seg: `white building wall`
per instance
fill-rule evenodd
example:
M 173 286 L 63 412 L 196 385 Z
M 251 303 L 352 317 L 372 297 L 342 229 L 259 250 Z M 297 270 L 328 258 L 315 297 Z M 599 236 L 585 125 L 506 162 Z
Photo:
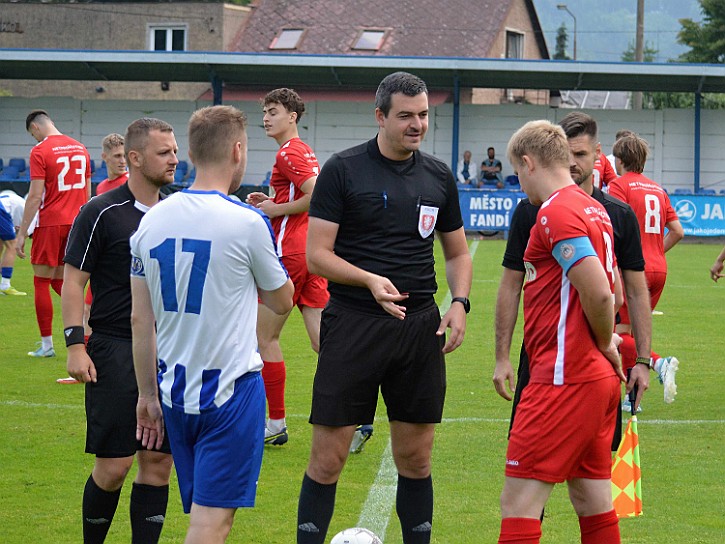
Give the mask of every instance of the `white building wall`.
M 24 120 L 30 109 L 41 108 L 47 110 L 61 131 L 81 141 L 88 147 L 93 159 L 100 162 L 101 139 L 110 132 L 124 132 L 127 125 L 137 117 L 148 116 L 164 119 L 174 126 L 181 159 L 188 160 L 187 122 L 191 112 L 207 103 L 188 101 L 115 101 L 77 100 L 68 98 L 34 99 L 0 97 L 0 158 L 28 157 L 34 141 L 25 131 Z M 603 153 L 610 154 L 616 132 L 623 127 L 637 132 L 649 142 L 652 151 L 644 172 L 670 190 L 679 187 L 692 188 L 694 165 L 694 110 L 587 110 L 598 120 Z M 503 165 L 503 176 L 514 174 L 505 157 L 506 146 L 512 133 L 530 119 L 546 119 L 556 122 L 572 110 L 530 105 L 468 105 L 460 107 L 459 157 L 468 148 L 478 163 L 485 157 L 487 147 L 493 146 Z M 321 165 L 334 153 L 362 142 L 374 136 L 377 130 L 373 104 L 360 102 L 312 102 L 300 123 L 300 136 L 313 147 Z M 725 189 L 725 118 L 725 110 L 703 110 L 701 141 L 701 184 L 703 188 Z M 261 107 L 257 102 L 228 102 L 245 111 L 249 120 L 249 158 L 245 183 L 260 184 L 272 166 L 278 145 L 264 134 Z M 451 164 L 452 160 L 452 104 L 444 104 L 431 109 L 429 131 L 422 149 Z

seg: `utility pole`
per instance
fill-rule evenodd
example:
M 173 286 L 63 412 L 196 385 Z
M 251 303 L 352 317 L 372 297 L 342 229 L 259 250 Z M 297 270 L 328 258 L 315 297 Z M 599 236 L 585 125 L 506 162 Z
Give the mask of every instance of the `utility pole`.
M 637 3 L 636 38 L 635 45 L 635 62 L 643 62 L 644 58 L 644 0 L 638 0 Z M 632 93 L 633 110 L 642 110 L 642 91 L 637 91 Z

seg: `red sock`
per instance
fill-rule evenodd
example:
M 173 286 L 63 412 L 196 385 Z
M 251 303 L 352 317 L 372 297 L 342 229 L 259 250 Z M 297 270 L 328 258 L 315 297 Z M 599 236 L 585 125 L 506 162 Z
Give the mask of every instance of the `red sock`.
M 264 361 L 264 366 L 262 372 L 265 387 L 270 419 L 283 419 L 285 416 L 285 404 L 284 399 L 286 375 L 286 369 L 284 361 L 274 362 Z
M 501 529 L 498 543 L 515 544 L 539 544 L 541 535 L 541 522 L 539 519 L 525 518 L 504 518 L 501 522 Z
M 652 350 L 651 355 L 653 362 L 660 358 L 661 356 L 653 351 Z
M 618 522 L 618 518 L 615 509 L 611 511 L 591 516 L 579 517 L 579 521 L 581 534 L 581 544 L 621 544 Z
M 619 350 L 622 358 L 622 363 L 625 374 L 628 369 L 633 368 L 636 363 L 637 352 L 634 337 L 630 334 L 624 333 L 621 334 L 622 342 L 619 346 Z
M 63 283 L 63 279 L 52 279 L 50 283 L 54 291 L 60 296 L 61 294 Z
M 43 337 L 52 336 L 53 305 L 50 293 L 51 279 L 34 276 L 34 296 L 37 322 L 40 330 L 40 335 Z

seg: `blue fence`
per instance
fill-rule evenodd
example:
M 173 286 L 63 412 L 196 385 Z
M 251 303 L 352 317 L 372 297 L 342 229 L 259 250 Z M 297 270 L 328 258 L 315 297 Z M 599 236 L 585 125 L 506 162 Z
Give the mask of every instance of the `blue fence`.
M 524 192 L 503 190 L 459 189 L 459 201 L 466 231 L 509 231 L 512 214 L 519 201 L 525 197 Z M 683 226 L 686 236 L 708 237 L 717 236 L 725 236 L 725 196 L 686 195 L 688 196 L 670 195 L 670 199 Z

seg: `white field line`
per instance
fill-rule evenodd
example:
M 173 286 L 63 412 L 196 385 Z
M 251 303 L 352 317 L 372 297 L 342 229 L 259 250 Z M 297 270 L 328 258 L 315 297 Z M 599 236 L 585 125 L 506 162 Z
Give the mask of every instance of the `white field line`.
M 76 404 L 62 404 L 29 402 L 20 400 L 8 400 L 4 401 L 0 401 L 0 406 L 27 408 L 73 410 L 84 410 L 84 406 L 82 403 Z M 638 425 L 720 425 L 725 424 L 725 419 L 678 420 L 668 419 L 654 419 L 652 420 L 642 419 L 642 414 L 638 414 Z M 509 419 L 505 418 L 490 418 L 468 417 L 463 417 L 459 418 L 443 418 L 441 424 L 451 424 L 472 423 L 476 424 L 483 423 L 497 424 L 504 423 L 508 424 Z M 309 418 L 309 414 L 287 414 L 286 417 L 292 419 L 301 419 L 306 420 Z M 375 423 L 383 423 L 387 422 L 387 418 L 383 417 L 375 417 Z
M 393 504 L 396 496 L 397 482 L 397 470 L 393 460 L 390 439 L 382 456 L 379 469 L 374 482 L 370 489 L 359 518 L 358 526 L 367 528 L 375 532 L 384 542 Z M 450 306 L 452 296 L 449 288 L 439 307 L 440 313 L 444 314 Z M 469 251 L 473 261 L 479 242 L 475 240 L 470 246 Z

